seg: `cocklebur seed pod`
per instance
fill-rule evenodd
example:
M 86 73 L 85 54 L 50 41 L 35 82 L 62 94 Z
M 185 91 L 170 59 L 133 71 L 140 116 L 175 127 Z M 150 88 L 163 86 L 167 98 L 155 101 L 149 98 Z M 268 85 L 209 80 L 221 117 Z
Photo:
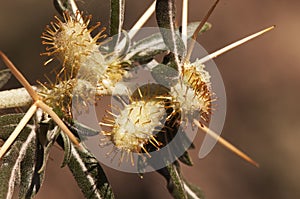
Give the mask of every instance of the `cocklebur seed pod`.
M 125 101 L 122 97 L 117 97 L 123 105 L 122 109 L 115 107 L 111 107 L 115 110 L 114 112 L 106 111 L 110 115 L 104 117 L 100 125 L 111 128 L 110 130 L 102 131 L 102 132 L 114 145 L 117 150 L 121 150 L 129 154 L 135 153 L 142 154 L 146 154 L 150 156 L 146 146 L 150 143 L 154 148 L 159 149 L 161 143 L 156 140 L 156 134 L 160 132 L 164 126 L 166 121 L 168 118 L 168 108 L 165 100 L 169 100 L 164 95 L 168 90 L 164 88 L 160 90 L 156 88 L 163 88 L 159 85 L 149 84 L 139 88 L 132 94 L 128 94 L 129 103 Z M 156 98 L 159 94 L 163 98 Z
M 82 17 L 78 11 L 75 18 L 73 18 L 67 13 L 64 14 L 64 20 L 61 20 L 57 17 L 55 17 L 56 21 L 51 23 L 51 27 L 48 25 L 45 31 L 41 37 L 43 39 L 42 43 L 47 45 L 45 53 L 42 53 L 42 55 L 46 55 L 52 57 L 44 63 L 47 64 L 55 58 L 62 62 L 63 68 L 71 76 L 76 76 L 78 70 L 82 67 L 87 67 L 87 65 L 95 65 L 99 68 L 105 69 L 105 66 L 103 64 L 104 60 L 104 56 L 98 51 L 99 45 L 98 40 L 107 36 L 102 34 L 106 30 L 104 28 L 94 37 L 91 36 L 91 32 L 100 26 L 100 22 L 93 26 L 88 28 L 91 18 L 91 16 Z
M 211 105 L 213 94 L 210 85 L 210 77 L 207 71 L 204 70 L 204 65 L 200 65 L 196 62 L 191 64 L 190 63 L 186 64 L 182 67 L 183 71 L 179 75 L 176 84 L 173 84 L 170 88 L 170 94 L 173 98 L 173 101 L 178 103 L 178 107 L 181 111 L 182 117 L 182 121 L 191 122 L 195 118 L 201 118 L 204 122 L 208 122 L 211 111 Z

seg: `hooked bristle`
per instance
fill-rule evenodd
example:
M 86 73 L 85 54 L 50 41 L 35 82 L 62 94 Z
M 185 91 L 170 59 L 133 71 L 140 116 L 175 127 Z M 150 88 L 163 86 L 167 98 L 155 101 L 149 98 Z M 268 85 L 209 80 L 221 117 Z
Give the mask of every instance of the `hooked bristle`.
M 108 133 L 103 132 L 103 134 L 108 135 L 111 142 L 118 148 L 123 150 L 132 152 L 137 153 L 143 153 L 144 149 L 143 148 L 146 144 L 151 143 L 158 143 L 154 136 L 157 128 L 162 128 L 162 124 L 161 120 L 165 114 L 165 108 L 163 103 L 158 101 L 135 101 L 123 107 L 125 108 L 117 115 L 111 114 L 112 118 L 108 118 L 103 119 L 104 121 L 99 123 L 101 126 L 110 127 L 113 129 Z
M 170 93 L 173 98 L 173 102 L 177 102 L 182 115 L 181 120 L 186 122 L 190 121 L 194 118 L 200 118 L 207 122 L 208 122 L 211 112 L 212 92 L 210 86 L 210 81 L 209 83 L 210 78 L 209 74 L 204 69 L 204 65 L 198 65 L 196 62 L 192 64 L 184 64 L 183 70 L 180 74 L 178 81 L 175 85 L 171 87 Z
M 43 40 L 43 44 L 47 45 L 46 52 L 41 54 L 52 57 L 44 63 L 45 65 L 57 58 L 62 64 L 62 69 L 56 73 L 56 80 L 54 84 L 50 82 L 47 84 L 48 90 L 43 86 L 39 94 L 45 99 L 46 103 L 52 105 L 69 117 L 71 116 L 72 100 L 74 104 L 74 100 L 81 101 L 83 106 L 75 104 L 76 108 L 80 107 L 80 111 L 85 110 L 87 103 L 91 101 L 91 98 L 105 94 L 110 94 L 113 92 L 115 84 L 121 80 L 127 73 L 127 68 L 131 64 L 118 58 L 106 60 L 107 57 L 100 52 L 99 48 L 101 44 L 98 40 L 107 36 L 102 34 L 106 28 L 102 28 L 96 36 L 92 37 L 91 33 L 101 25 L 100 21 L 93 26 L 89 27 L 91 16 L 82 17 L 82 13 L 77 12 L 75 17 L 71 17 L 68 13 L 64 13 L 63 20 L 55 16 L 55 21 L 50 23 L 41 37 Z M 84 93 L 87 89 L 95 91 L 92 96 L 86 97 Z M 82 85 L 78 85 L 78 82 L 84 82 L 85 87 L 81 88 Z
M 120 96 L 119 99 L 123 107 L 114 113 L 107 110 L 106 113 L 110 116 L 105 116 L 99 124 L 102 126 L 111 129 L 108 131 L 102 131 L 103 136 L 104 135 L 113 143 L 116 150 L 119 150 L 131 153 L 136 153 L 140 155 L 145 155 L 150 157 L 147 145 L 149 144 L 158 150 L 162 144 L 156 139 L 156 134 L 160 132 L 163 128 L 167 117 L 167 110 L 165 104 L 165 99 L 161 99 L 155 98 L 155 95 L 149 87 L 151 86 L 146 86 L 144 90 L 142 90 L 139 88 L 132 94 L 128 95 L 129 102 L 125 102 Z
M 49 25 L 41 37 L 43 39 L 42 44 L 47 45 L 46 52 L 40 54 L 52 57 L 44 63 L 46 65 L 56 59 L 58 59 L 62 64 L 62 69 L 60 73 L 65 72 L 69 78 L 80 78 L 92 83 L 97 90 L 99 95 L 108 94 L 112 93 L 117 82 L 119 82 L 126 75 L 131 63 L 128 61 L 123 61 L 117 57 L 110 59 L 110 56 L 102 54 L 99 49 L 102 44 L 97 40 L 106 38 L 106 35 L 102 33 L 106 30 L 104 26 L 93 38 L 90 34 L 101 25 L 100 21 L 93 26 L 89 27 L 91 16 L 82 17 L 81 13 L 77 12 L 76 16 L 73 18 L 67 13 L 64 14 L 64 20 L 61 20 L 57 17 L 55 17 L 56 21 L 51 23 L 51 28 Z
M 38 82 L 41 86 L 38 92 L 39 96 L 43 99 L 44 102 L 55 110 L 62 118 L 66 118 L 70 119 L 73 118 L 73 111 L 76 111 L 77 113 L 87 111 L 88 109 L 88 105 L 95 102 L 95 94 L 93 89 L 89 82 L 83 80 L 77 79 L 60 79 L 58 78 L 55 84 L 44 83 Z
M 106 30 L 104 28 L 93 38 L 90 33 L 100 26 L 100 21 L 95 25 L 91 27 L 88 27 L 91 19 L 91 16 L 82 17 L 78 11 L 76 15 L 73 19 L 68 13 L 64 13 L 64 21 L 55 16 L 55 21 L 50 23 L 51 26 L 47 26 L 45 31 L 41 37 L 43 39 L 42 44 L 47 45 L 46 52 L 40 54 L 43 55 L 49 56 L 52 58 L 45 62 L 45 65 L 52 61 L 54 57 L 59 60 L 63 65 L 64 70 L 72 76 L 76 76 L 79 69 L 83 66 L 89 64 L 89 65 L 93 62 L 98 63 L 100 68 L 104 61 L 103 55 L 99 51 L 98 39 L 105 37 L 102 33 Z

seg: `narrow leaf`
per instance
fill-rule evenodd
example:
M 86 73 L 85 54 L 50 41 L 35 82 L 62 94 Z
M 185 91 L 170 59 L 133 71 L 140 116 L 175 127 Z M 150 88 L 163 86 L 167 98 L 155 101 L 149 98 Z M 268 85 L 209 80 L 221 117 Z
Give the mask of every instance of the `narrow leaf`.
M 71 147 L 71 142 L 68 136 L 62 132 L 61 134 L 60 134 L 63 140 L 64 146 L 64 157 L 63 162 L 61 166 L 62 167 L 66 166 L 70 161 L 71 159 L 71 151 L 72 145 Z
M 0 166 L 0 183 L 7 186 L 0 186 L 1 192 L 0 198 L 3 198 L 6 193 L 8 199 L 11 197 L 15 186 L 19 184 L 19 198 L 33 198 L 39 190 L 43 182 L 46 162 L 48 160 L 49 150 L 45 150 L 44 146 L 50 142 L 42 141 L 47 139 L 41 137 L 46 136 L 44 137 L 54 138 L 47 134 L 51 125 L 48 123 L 41 123 L 40 120 L 42 117 L 39 118 L 37 113 L 35 120 L 31 120 L 20 133 L 16 140 L 5 155 Z M 25 114 L 8 114 L 0 117 L 0 139 L 6 140 L 18 124 L 24 115 Z
M 42 163 L 42 164 L 39 168 L 38 173 L 42 173 L 45 172 L 47 162 L 50 152 L 50 150 L 54 144 L 57 138 L 60 134 L 61 129 L 57 126 L 54 126 L 53 121 L 51 120 L 46 121 L 48 122 L 40 122 L 38 132 L 39 142 L 42 147 L 41 152 L 42 150 L 42 154 L 41 157 L 43 158 Z
M 184 198 L 191 199 L 205 199 L 204 194 L 202 190 L 198 187 L 188 182 L 182 176 L 178 162 L 177 161 L 157 171 L 159 173 L 166 179 L 167 183 L 167 187 L 169 191 L 175 199 L 180 199 Z
M 181 174 L 179 165 L 177 161 L 173 162 L 175 163 L 170 164 L 164 168 L 158 171 L 167 181 L 167 187 L 169 191 L 172 195 L 174 199 L 188 199 L 187 194 L 184 188 L 184 182 L 182 177 Z
M 198 187 L 190 183 L 185 180 L 184 181 L 184 188 L 187 194 L 188 198 L 189 199 L 204 199 L 205 197 L 205 196 L 202 190 Z
M 74 121 L 74 123 L 72 124 L 66 123 L 66 124 L 73 134 L 78 135 L 80 135 L 81 138 L 87 136 L 95 136 L 99 134 L 99 131 L 91 128 L 92 127 L 89 127 L 83 124 L 78 122 L 79 121 Z
M 127 54 L 127 58 L 131 58 L 134 61 L 148 60 L 155 56 L 156 55 L 168 50 L 168 47 L 166 46 L 160 33 L 155 33 L 150 36 L 143 39 L 139 41 L 132 46 L 128 55 Z M 201 22 L 193 22 L 188 24 L 188 33 L 187 38 L 191 38 L 194 32 L 200 23 Z M 203 27 L 200 33 L 204 33 L 205 32 L 211 28 L 211 24 L 207 23 L 203 26 Z M 177 31 L 179 34 L 178 30 Z
M 11 77 L 11 73 L 9 69 L 3 69 L 5 70 L 1 70 L 0 73 L 0 88 L 2 88 L 8 81 Z
M 177 80 L 178 72 L 178 71 L 174 69 L 169 66 L 162 64 L 158 64 L 158 65 L 154 67 L 151 71 L 151 74 L 157 83 L 163 85 L 167 87 L 171 87 L 173 85 L 177 83 L 178 79 Z
M 33 136 L 35 137 L 31 137 L 32 141 L 29 143 L 25 153 L 25 156 L 22 161 L 20 167 L 20 175 L 21 173 L 20 179 L 20 183 L 19 198 L 33 198 L 39 190 L 43 181 L 44 177 L 44 173 L 38 173 L 39 167 L 42 165 L 43 159 L 41 158 L 42 154 L 42 148 L 36 139 L 36 135 Z M 27 141 L 30 137 L 29 135 Z
M 0 190 L 0 198 L 12 198 L 12 197 L 14 190 L 15 185 L 18 183 L 18 179 L 19 177 L 17 172 L 19 168 L 14 168 L 19 166 L 16 164 L 21 146 L 21 142 L 17 141 L 11 146 L 11 148 L 7 154 L 3 157 L 0 168 L 0 185 L 1 183 Z
M 69 163 L 68 161 L 68 166 L 72 173 L 78 185 L 82 191 L 86 198 L 93 199 L 105 198 L 106 199 L 113 199 L 114 197 L 112 190 L 104 172 L 97 160 L 89 151 L 82 146 L 81 145 L 81 149 L 75 148 L 72 143 L 71 148 L 71 157 Z
M 189 166 L 193 166 L 193 163 L 191 158 L 188 152 L 189 151 L 185 151 L 183 155 L 178 158 L 181 162 Z
M 20 186 L 20 190 L 24 193 L 24 187 L 30 187 L 32 181 L 32 177 L 34 172 L 34 165 L 35 161 L 32 161 L 32 157 L 34 160 L 35 154 L 36 136 L 35 127 L 31 125 L 27 125 L 22 131 L 20 135 L 11 147 L 9 151 L 5 155 L 0 166 L 0 198 L 11 198 L 14 191 L 15 186 L 21 182 Z M 38 189 L 35 188 L 35 192 L 32 194 L 34 195 Z M 6 126 L 11 128 L 12 124 Z M 25 181 L 24 176 L 27 176 Z
M 116 40 L 114 40 L 116 45 L 120 42 L 120 38 L 122 30 L 124 20 L 125 6 L 125 0 L 111 0 L 111 4 L 110 21 L 110 36 L 118 35 Z
M 157 0 L 156 3 L 156 15 L 157 23 L 160 28 L 160 31 L 162 35 L 164 41 L 166 45 L 169 49 L 175 56 L 174 57 L 174 61 L 176 64 L 179 71 L 181 71 L 180 68 L 181 70 L 180 58 L 184 56 L 186 52 L 184 43 L 181 37 L 176 31 L 176 21 L 175 23 L 176 13 L 175 0 Z
M 54 0 L 53 2 L 56 9 L 63 17 L 63 15 L 66 11 L 67 12 L 74 18 L 76 16 L 76 12 L 79 11 L 79 10 L 74 0 Z

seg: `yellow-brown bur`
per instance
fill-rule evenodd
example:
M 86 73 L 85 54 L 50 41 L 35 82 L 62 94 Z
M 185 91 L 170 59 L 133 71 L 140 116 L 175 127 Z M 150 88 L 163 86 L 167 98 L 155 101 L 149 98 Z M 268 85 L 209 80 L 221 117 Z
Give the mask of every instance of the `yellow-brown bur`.
M 45 31 L 41 37 L 43 39 L 42 44 L 47 45 L 45 53 L 40 53 L 43 55 L 52 56 L 49 60 L 45 62 L 45 65 L 52 61 L 55 57 L 63 63 L 63 70 L 67 71 L 69 77 L 76 77 L 78 71 L 81 67 L 85 67 L 89 65 L 91 67 L 99 68 L 99 70 L 105 70 L 104 59 L 103 55 L 100 53 L 98 39 L 107 37 L 102 33 L 106 30 L 103 27 L 100 32 L 94 37 L 91 36 L 91 32 L 100 26 L 100 22 L 93 26 L 89 28 L 88 27 L 92 16 L 81 17 L 79 11 L 74 19 L 67 13 L 64 14 L 64 22 L 57 17 L 55 17 L 56 21 L 51 23 L 51 27 L 47 26 Z
M 182 120 L 187 122 L 195 117 L 201 117 L 203 120 L 208 121 L 208 118 L 211 113 L 211 108 L 212 94 L 210 88 L 209 77 L 208 73 L 204 71 L 201 73 L 197 70 L 195 66 L 185 64 L 183 68 L 183 72 L 179 78 L 177 83 L 171 87 L 170 92 L 171 96 L 173 97 L 173 101 L 178 104 L 180 110 L 182 115 Z M 205 73 L 207 77 L 203 77 Z

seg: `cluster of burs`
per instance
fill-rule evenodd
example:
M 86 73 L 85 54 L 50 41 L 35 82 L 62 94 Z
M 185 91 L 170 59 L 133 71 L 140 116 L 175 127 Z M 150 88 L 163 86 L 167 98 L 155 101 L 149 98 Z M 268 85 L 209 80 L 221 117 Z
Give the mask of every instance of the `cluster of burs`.
M 62 110 L 62 116 L 66 118 L 72 118 L 72 103 L 88 104 L 103 96 L 112 95 L 122 103 L 122 107 L 112 107 L 119 110 L 113 112 L 108 110 L 107 114 L 99 124 L 109 129 L 101 132 L 119 149 L 124 150 L 127 154 L 136 153 L 142 153 L 146 154 L 150 151 L 156 150 L 165 145 L 176 135 L 179 126 L 192 124 L 194 119 L 199 120 L 204 124 L 208 122 L 211 112 L 211 104 L 213 97 L 210 86 L 210 76 L 204 69 L 204 65 L 198 62 L 191 63 L 183 57 L 176 63 L 176 59 L 169 59 L 169 63 L 159 64 L 151 70 L 156 71 L 166 71 L 154 77 L 158 82 L 141 85 L 134 90 L 124 88 L 125 92 L 115 92 L 116 86 L 125 79 L 131 79 L 134 68 L 142 66 L 134 55 L 127 56 L 131 52 L 125 49 L 122 53 L 111 51 L 106 53 L 104 45 L 112 42 L 110 38 L 105 40 L 104 27 L 95 37 L 90 34 L 99 27 L 100 23 L 89 27 L 91 16 L 84 17 L 81 13 L 77 12 L 76 16 L 72 17 L 66 12 L 62 21 L 57 17 L 45 31 L 42 36 L 43 44 L 47 45 L 46 52 L 41 54 L 51 57 L 46 64 L 57 58 L 63 66 L 57 75 L 55 84 L 48 85 L 44 84 L 40 94 L 48 104 L 57 109 Z M 170 52 L 166 57 L 172 57 Z M 163 134 L 168 134 L 167 138 Z M 166 86 L 164 82 L 168 82 Z

